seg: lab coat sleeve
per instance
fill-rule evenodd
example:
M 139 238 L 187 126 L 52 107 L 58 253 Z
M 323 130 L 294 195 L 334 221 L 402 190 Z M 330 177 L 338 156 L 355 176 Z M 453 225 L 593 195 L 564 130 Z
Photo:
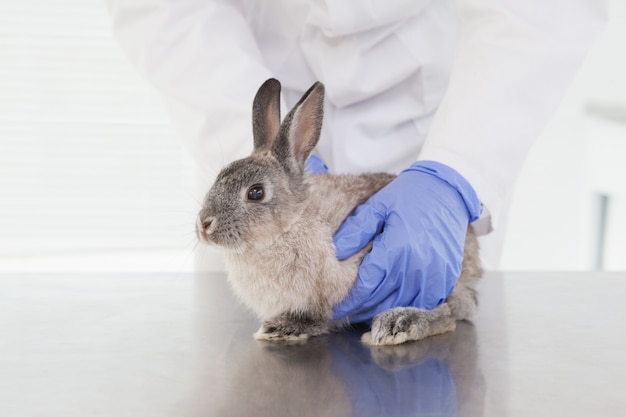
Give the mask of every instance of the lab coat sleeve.
M 419 159 L 440 161 L 456 169 L 473 185 L 494 223 L 532 145 L 547 123 L 581 64 L 595 37 L 606 21 L 606 6 L 602 0 L 555 0 L 547 2 L 539 0 L 466 0 L 459 3 L 459 30 L 454 62 L 447 91 L 434 119 Z
M 227 1 L 195 0 L 106 0 L 112 18 L 114 34 L 125 53 L 138 71 L 158 89 L 164 98 L 174 124 L 202 169 L 213 174 L 227 162 L 248 154 L 252 150 L 251 127 L 251 103 L 259 85 L 270 76 L 246 21 L 235 7 Z

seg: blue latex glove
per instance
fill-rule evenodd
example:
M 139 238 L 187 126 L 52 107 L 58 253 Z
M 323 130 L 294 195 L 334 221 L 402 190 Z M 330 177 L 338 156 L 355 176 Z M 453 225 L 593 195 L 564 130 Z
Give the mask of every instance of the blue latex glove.
M 334 320 L 349 316 L 351 322 L 369 322 L 379 312 L 398 306 L 410 306 L 431 309 L 442 303 L 452 291 L 460 275 L 466 231 L 469 223 L 477 219 L 481 212 L 481 204 L 471 185 L 457 172 L 444 164 L 432 161 L 420 161 L 413 164 L 389 184 L 356 209 L 355 213 L 346 220 L 337 232 L 334 238 L 338 259 L 343 260 L 357 252 L 373 239 L 373 246 L 360 265 L 356 282 L 348 296 L 334 308 Z
M 314 154 L 311 154 L 307 161 L 306 160 L 305 169 L 306 171 L 315 174 L 324 174 L 328 173 L 328 169 L 327 165 L 323 162 L 321 158 Z

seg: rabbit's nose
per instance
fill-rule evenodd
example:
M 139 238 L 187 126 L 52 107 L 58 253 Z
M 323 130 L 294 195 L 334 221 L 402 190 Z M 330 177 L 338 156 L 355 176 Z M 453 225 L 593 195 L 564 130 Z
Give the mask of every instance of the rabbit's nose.
M 197 218 L 196 229 L 198 237 L 202 240 L 206 242 L 208 241 L 208 232 L 212 225 L 214 220 L 212 217 L 206 217 L 198 216 Z

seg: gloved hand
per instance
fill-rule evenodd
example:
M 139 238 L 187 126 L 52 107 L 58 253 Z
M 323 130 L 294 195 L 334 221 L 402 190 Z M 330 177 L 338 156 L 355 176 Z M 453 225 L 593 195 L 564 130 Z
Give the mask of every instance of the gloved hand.
M 328 168 L 324 162 L 315 154 L 311 154 L 307 161 L 306 160 L 305 169 L 306 171 L 315 174 L 324 174 L 328 173 Z
M 481 204 L 471 185 L 458 172 L 443 164 L 432 161 L 420 161 L 413 164 L 389 184 L 356 209 L 355 213 L 342 224 L 334 238 L 338 259 L 343 260 L 354 254 L 373 239 L 372 251 L 365 256 L 359 268 L 357 280 L 349 295 L 334 308 L 334 320 L 349 316 L 351 323 L 371 321 L 379 312 L 398 306 L 410 306 L 431 309 L 442 303 L 452 291 L 460 275 L 466 231 L 469 223 L 477 219 L 482 211 Z

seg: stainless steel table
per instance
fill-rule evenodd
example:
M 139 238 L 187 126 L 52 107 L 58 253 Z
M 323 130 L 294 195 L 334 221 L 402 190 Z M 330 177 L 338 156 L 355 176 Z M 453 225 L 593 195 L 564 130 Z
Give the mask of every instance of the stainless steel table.
M 262 344 L 251 338 L 259 323 L 234 300 L 222 274 L 0 275 L 0 417 L 71 416 L 275 416 L 626 416 L 626 273 L 489 273 L 481 283 L 481 310 L 473 324 L 462 322 L 456 332 L 395 347 L 370 349 L 360 343 L 358 330 L 313 339 L 302 345 Z

